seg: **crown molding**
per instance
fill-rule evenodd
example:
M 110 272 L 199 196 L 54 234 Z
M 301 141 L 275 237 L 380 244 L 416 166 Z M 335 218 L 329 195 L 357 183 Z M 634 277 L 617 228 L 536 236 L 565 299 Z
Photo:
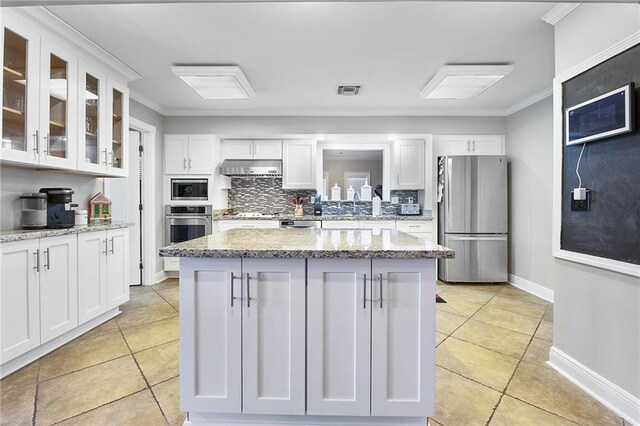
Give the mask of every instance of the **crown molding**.
M 92 41 L 51 12 L 44 7 L 22 7 L 10 10 L 27 19 L 66 43 L 70 45 L 85 56 L 105 66 L 109 70 L 111 75 L 116 75 L 127 83 L 131 81 L 143 77 L 97 44 Z
M 541 18 L 541 20 L 551 25 L 555 25 L 580 5 L 582 3 L 559 3 L 546 14 Z
M 553 90 L 552 86 L 550 86 L 542 90 L 519 102 L 509 107 L 504 110 L 504 115 L 509 116 L 534 104 L 553 95 Z
M 260 109 L 250 110 L 202 110 L 180 109 L 167 109 L 164 114 L 167 116 L 504 116 L 505 112 L 501 109 L 460 109 L 450 110 L 428 111 L 412 109 L 348 109 L 344 110 L 326 109 L 315 110 L 287 109 L 280 109 L 276 110 L 272 109 L 264 110 Z
M 130 100 L 133 100 L 162 115 L 168 115 L 166 109 L 156 102 L 146 97 L 135 90 L 129 89 L 129 96 Z

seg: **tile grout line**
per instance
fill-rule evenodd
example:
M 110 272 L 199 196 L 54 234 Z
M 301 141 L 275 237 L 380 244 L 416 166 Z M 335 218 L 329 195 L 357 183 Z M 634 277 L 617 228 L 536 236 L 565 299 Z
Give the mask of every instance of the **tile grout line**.
M 450 333 L 446 335 L 446 336 L 441 342 L 436 345 L 436 349 L 438 347 L 445 341 L 450 337 L 452 337 L 453 332 L 454 333 L 465 324 L 476 314 L 490 302 L 495 296 L 495 294 L 483 304 L 477 310 L 462 323 L 457 327 Z M 449 313 L 451 312 L 443 311 Z
M 38 401 L 38 397 L 40 381 L 40 371 L 41 365 L 38 361 L 38 370 L 36 376 L 36 387 L 34 397 L 34 403 L 32 419 L 32 426 L 36 426 L 37 411 Z
M 169 424 L 168 419 L 157 398 L 147 378 L 139 364 L 126 339 L 119 324 L 117 324 L 123 339 L 124 339 L 127 346 L 129 350 L 133 360 L 147 386 L 151 394 L 163 417 L 167 425 Z

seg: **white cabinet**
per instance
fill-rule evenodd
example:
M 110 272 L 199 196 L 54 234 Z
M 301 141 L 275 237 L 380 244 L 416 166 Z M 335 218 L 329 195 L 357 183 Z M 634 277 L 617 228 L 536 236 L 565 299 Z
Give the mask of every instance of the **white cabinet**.
M 230 413 L 240 413 L 242 409 L 242 310 L 243 306 L 241 281 L 242 267 L 240 259 L 182 259 L 185 263 L 180 271 L 180 296 L 181 300 L 180 321 L 181 332 L 180 391 L 181 409 L 186 411 Z
M 98 316 L 107 311 L 107 293 L 106 289 L 107 275 L 107 264 L 108 242 L 106 231 L 101 232 L 91 232 L 78 235 L 78 308 L 79 325 Z
M 215 140 L 213 135 L 165 135 L 165 174 L 213 174 L 215 166 L 213 163 L 213 152 Z
M 129 300 L 129 260 L 128 229 L 116 229 L 107 231 L 78 234 L 78 310 L 79 325 L 98 316 L 105 312 L 122 304 Z
M 242 380 L 243 412 L 254 414 L 272 414 L 285 413 L 303 416 L 305 412 L 305 263 L 305 259 L 242 259 L 242 265 L 246 292 L 243 296 L 242 339 L 243 376 Z
M 316 259 L 308 259 L 307 350 L 307 415 L 343 415 L 366 416 L 370 415 L 370 364 L 371 302 L 366 299 L 371 299 L 371 260 L 365 259 L 334 260 Z
M 40 308 L 41 344 L 46 342 L 71 330 L 78 325 L 78 300 L 77 235 L 65 235 L 40 239 Z
M 305 334 L 304 323 L 305 301 L 305 259 L 184 259 L 180 272 L 182 306 L 180 314 L 181 330 L 181 409 L 188 411 L 265 414 L 277 413 L 304 414 L 305 406 Z
M 416 237 L 423 239 L 430 242 L 433 242 L 432 234 L 432 230 L 433 226 L 431 221 L 414 220 L 410 220 L 404 221 L 399 220 L 397 223 L 397 227 L 398 231 L 404 232 Z
M 126 164 L 128 133 L 128 90 L 125 83 L 119 83 L 107 73 L 111 64 L 98 65 L 57 34 L 38 25 L 42 13 L 31 11 L 36 15 L 27 17 L 13 10 L 5 10 L 3 18 L 3 78 L 1 83 L 3 92 L 2 123 L 2 161 L 34 167 L 73 170 L 105 176 L 126 176 L 128 171 Z M 109 86 L 115 90 L 110 96 L 108 90 Z
M 315 189 L 316 150 L 316 140 L 285 140 L 283 143 L 283 189 Z
M 504 135 L 440 135 L 438 138 L 438 156 L 451 155 L 505 155 L 505 139 Z
M 238 219 L 240 220 L 231 219 L 229 220 L 218 220 L 218 231 L 225 231 L 230 229 L 241 228 L 279 228 L 279 220 L 246 220 Z
M 435 262 L 393 259 L 376 259 L 363 261 L 328 259 L 309 259 L 308 264 L 309 286 L 307 336 L 308 381 L 307 385 L 308 409 L 317 414 L 333 415 L 409 416 L 420 417 L 432 415 L 434 411 L 434 372 L 435 352 L 433 344 L 435 337 Z
M 39 264 L 39 240 L 27 240 L 0 244 L 0 283 L 0 304 L 1 358 L 4 363 L 40 345 L 40 325 Z
M 277 160 L 282 159 L 282 140 L 270 140 L 266 139 L 262 140 L 240 139 L 228 139 L 222 141 L 221 147 L 222 153 L 222 159 L 273 159 Z
M 373 283 L 371 362 L 371 415 L 376 416 L 428 416 L 435 412 L 435 379 L 434 375 L 435 353 L 433 342 L 435 338 L 435 263 L 393 259 L 374 259 L 372 263 Z
M 425 141 L 421 139 L 399 139 L 394 141 L 394 171 L 391 177 L 391 183 L 392 189 L 401 190 L 409 189 L 414 190 L 424 189 L 424 181 Z

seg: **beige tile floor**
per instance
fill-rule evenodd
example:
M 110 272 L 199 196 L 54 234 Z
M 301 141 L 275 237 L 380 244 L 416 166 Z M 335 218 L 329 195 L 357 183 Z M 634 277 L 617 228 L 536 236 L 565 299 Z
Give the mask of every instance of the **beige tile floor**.
M 623 421 L 545 364 L 552 337 L 552 305 L 508 285 L 448 285 L 438 282 L 438 291 L 449 303 L 437 305 L 436 346 L 436 415 L 429 421 L 434 426 L 489 425 L 624 425 Z M 168 280 L 156 286 L 131 288 L 131 301 L 122 306 L 123 313 L 119 316 L 0 381 L 0 425 L 180 425 L 186 416 L 179 411 L 178 354 L 178 286 L 176 280 Z

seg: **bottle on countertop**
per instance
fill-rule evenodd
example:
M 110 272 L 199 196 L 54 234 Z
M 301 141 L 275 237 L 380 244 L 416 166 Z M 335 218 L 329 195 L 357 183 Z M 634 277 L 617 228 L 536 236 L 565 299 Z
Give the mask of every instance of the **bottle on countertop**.
M 354 201 L 354 197 L 355 191 L 351 185 L 347 190 L 346 195 L 347 193 L 347 201 Z
M 322 198 L 319 194 L 315 199 L 314 204 L 314 215 L 317 216 L 322 216 Z
M 341 189 L 336 182 L 335 185 L 331 190 L 331 201 L 341 201 Z
M 368 180 L 366 180 L 364 185 L 361 186 L 361 197 L 360 197 L 362 201 L 371 201 L 372 192 L 371 191 L 371 187 L 368 183 Z

